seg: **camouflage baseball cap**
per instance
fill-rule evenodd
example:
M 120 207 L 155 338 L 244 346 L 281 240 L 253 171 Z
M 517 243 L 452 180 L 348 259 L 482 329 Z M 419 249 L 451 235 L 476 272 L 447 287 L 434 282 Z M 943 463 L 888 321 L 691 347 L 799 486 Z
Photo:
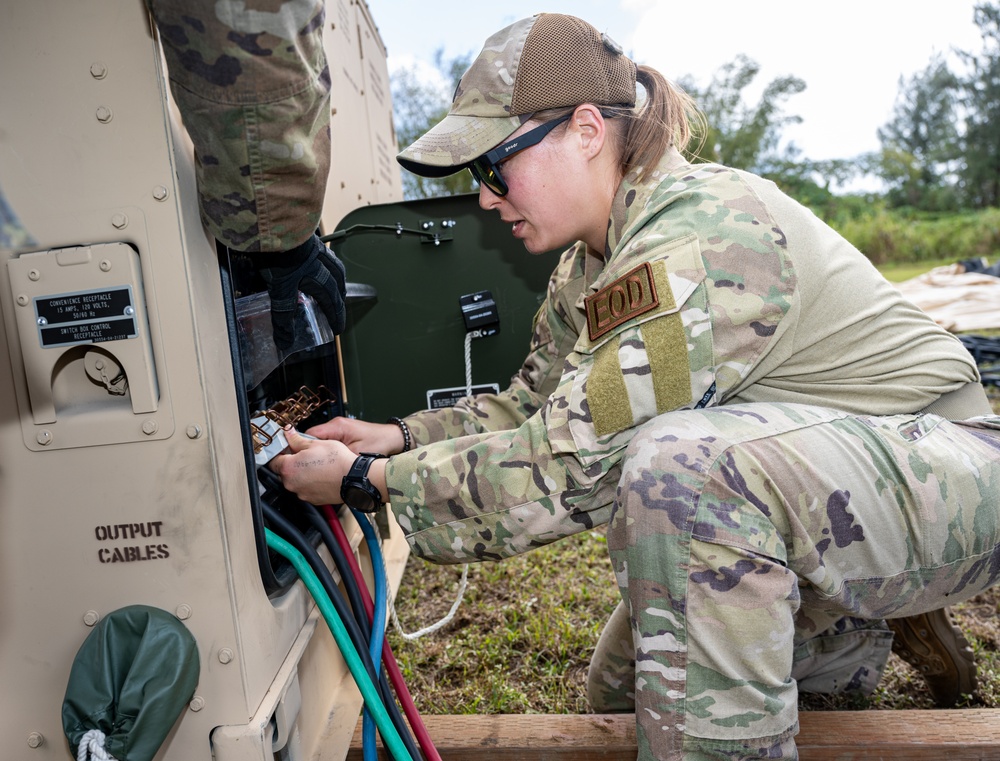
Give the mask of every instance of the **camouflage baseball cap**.
M 399 163 L 408 170 L 422 176 L 440 177 L 455 173 L 508 137 L 534 113 L 548 109 L 591 103 L 598 105 L 633 106 L 636 99 L 636 65 L 622 53 L 622 47 L 583 20 L 569 15 L 544 13 L 516 22 L 491 36 L 458 85 L 450 111 L 445 118 L 397 156 Z

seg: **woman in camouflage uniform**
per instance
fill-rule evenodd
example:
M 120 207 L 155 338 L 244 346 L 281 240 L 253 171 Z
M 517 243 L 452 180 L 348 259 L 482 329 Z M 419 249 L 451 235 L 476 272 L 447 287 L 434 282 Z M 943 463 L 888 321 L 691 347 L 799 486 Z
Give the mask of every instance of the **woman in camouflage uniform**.
M 289 436 L 292 452 L 274 462 L 287 487 L 312 503 L 351 501 L 374 510 L 387 500 L 417 555 L 438 562 L 497 560 L 607 522 L 611 558 L 626 609 L 632 639 L 601 668 L 634 658 L 634 679 L 596 673 L 636 710 L 640 759 L 796 758 L 797 689 L 870 689 L 877 682 L 892 638 L 880 619 L 926 614 L 986 589 L 1000 577 L 1000 418 L 989 416 L 974 363 L 960 343 L 900 296 L 852 246 L 769 182 L 741 171 L 684 160 L 690 103 L 660 75 L 629 60 L 614 42 L 575 17 L 544 14 L 515 23 L 492 36 L 459 85 L 450 114 L 398 157 L 413 172 L 440 176 L 469 167 L 481 182 L 480 204 L 499 213 L 531 253 L 566 247 L 536 320 L 529 356 L 505 393 L 468 398 L 452 409 L 421 412 L 385 426 L 338 418 L 310 432 L 326 441 Z M 357 456 L 356 452 L 389 452 L 389 459 Z M 646 96 L 636 104 L 637 80 Z

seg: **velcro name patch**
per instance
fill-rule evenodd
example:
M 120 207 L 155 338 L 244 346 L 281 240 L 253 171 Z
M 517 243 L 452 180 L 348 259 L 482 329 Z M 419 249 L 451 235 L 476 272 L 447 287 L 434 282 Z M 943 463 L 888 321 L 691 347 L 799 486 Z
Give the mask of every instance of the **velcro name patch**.
M 589 338 L 592 342 L 621 324 L 658 306 L 659 304 L 649 262 L 638 266 L 592 295 L 585 298 L 585 303 Z

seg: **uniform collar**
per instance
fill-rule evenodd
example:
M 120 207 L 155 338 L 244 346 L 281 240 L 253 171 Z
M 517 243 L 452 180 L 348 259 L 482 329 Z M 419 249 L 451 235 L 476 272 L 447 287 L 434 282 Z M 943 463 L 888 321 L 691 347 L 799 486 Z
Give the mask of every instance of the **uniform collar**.
M 637 169 L 630 172 L 622 181 L 613 200 L 604 257 L 605 263 L 610 263 L 621 248 L 628 235 L 630 227 L 644 216 L 650 197 L 656 189 L 664 185 L 664 180 L 689 164 L 675 148 L 670 148 L 661 158 L 657 165 L 641 183 L 637 177 Z

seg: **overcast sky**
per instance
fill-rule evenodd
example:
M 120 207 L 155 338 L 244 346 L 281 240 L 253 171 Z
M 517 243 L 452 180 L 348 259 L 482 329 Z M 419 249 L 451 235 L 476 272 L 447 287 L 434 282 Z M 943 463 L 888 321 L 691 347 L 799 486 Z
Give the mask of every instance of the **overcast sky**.
M 704 0 L 696 3 L 659 0 L 549 0 L 542 4 L 518 0 L 496 3 L 460 2 L 453 0 L 366 0 L 388 50 L 390 68 L 416 61 L 432 62 L 435 51 L 443 48 L 446 59 L 479 51 L 486 38 L 508 24 L 541 11 L 577 14 L 619 42 L 634 61 L 657 67 L 669 80 L 691 75 L 700 85 L 708 84 L 713 73 L 742 53 L 761 64 L 760 87 L 780 75 L 793 75 L 805 80 L 807 90 L 789 99 L 785 112 L 803 117 L 803 124 L 787 128 L 786 134 L 809 159 L 847 158 L 879 148 L 876 132 L 890 117 L 900 78 L 922 71 L 935 53 L 949 54 L 954 49 L 979 52 L 983 46 L 973 19 L 974 0 L 842 0 L 832 3 L 798 0 Z

